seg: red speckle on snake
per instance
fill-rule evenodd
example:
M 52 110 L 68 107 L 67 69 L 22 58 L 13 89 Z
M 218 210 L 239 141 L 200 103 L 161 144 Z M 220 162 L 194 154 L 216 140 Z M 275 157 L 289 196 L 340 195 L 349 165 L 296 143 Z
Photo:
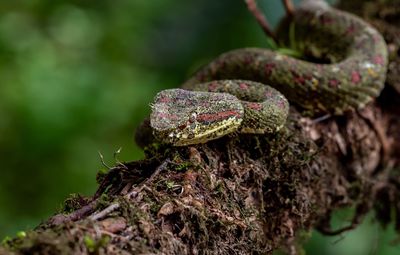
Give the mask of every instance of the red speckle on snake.
M 293 58 L 271 50 L 259 48 L 246 48 L 234 50 L 223 54 L 201 69 L 182 85 L 182 89 L 166 90 L 158 94 L 152 107 L 151 123 L 155 136 L 161 140 L 178 146 L 206 142 L 234 131 L 250 133 L 275 132 L 284 126 L 288 113 L 288 101 L 307 115 L 339 114 L 362 107 L 379 95 L 384 85 L 388 60 L 387 46 L 381 35 L 370 25 L 354 15 L 333 8 L 321 0 L 303 0 L 292 16 L 284 19 L 280 24 L 276 33 L 281 45 L 294 45 L 294 50 L 302 53 L 302 59 Z M 166 113 L 178 117 L 179 121 L 168 119 Z M 199 120 L 186 125 L 190 118 Z M 205 107 L 204 100 L 209 102 L 210 107 Z M 294 39 L 289 35 L 288 31 L 293 31 Z M 166 100 L 178 96 L 180 100 Z M 179 130 L 175 127 L 185 126 Z

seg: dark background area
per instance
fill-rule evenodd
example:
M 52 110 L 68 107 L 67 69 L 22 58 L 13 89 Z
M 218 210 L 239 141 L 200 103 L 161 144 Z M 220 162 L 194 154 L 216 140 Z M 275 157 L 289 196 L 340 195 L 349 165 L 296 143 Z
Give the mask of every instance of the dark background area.
M 0 3 L 0 182 L 0 239 L 15 235 L 19 231 L 33 228 L 60 208 L 64 200 L 72 193 L 91 195 L 96 189 L 95 174 L 103 168 L 98 154 L 99 150 L 109 165 L 115 164 L 113 153 L 122 147 L 118 160 L 130 161 L 142 158 L 143 154 L 133 141 L 133 130 L 149 112 L 149 104 L 157 91 L 178 86 L 198 67 L 206 63 L 222 52 L 241 47 L 267 47 L 267 40 L 241 0 L 199 0 L 195 1 L 175 0 L 117 0 L 87 1 L 21 0 Z M 392 229 L 384 230 L 367 219 L 366 223 L 353 232 L 337 237 L 327 238 L 315 233 L 307 246 L 308 254 L 400 254 L 400 248 L 391 246 L 390 241 L 396 239 Z M 283 14 L 283 8 L 279 0 L 258 0 L 273 25 Z M 345 225 L 351 217 L 351 210 L 338 213 L 336 226 Z

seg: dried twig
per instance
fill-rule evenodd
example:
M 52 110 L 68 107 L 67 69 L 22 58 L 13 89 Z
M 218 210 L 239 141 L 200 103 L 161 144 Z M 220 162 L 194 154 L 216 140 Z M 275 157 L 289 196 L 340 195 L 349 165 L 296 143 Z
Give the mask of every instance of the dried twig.
M 99 196 L 93 200 L 89 203 L 81 208 L 67 215 L 61 214 L 56 215 L 52 217 L 49 221 L 49 225 L 59 225 L 69 221 L 77 221 L 92 213 L 95 209 L 97 204 L 97 199 Z M 157 168 L 151 176 L 140 184 L 139 184 L 137 189 L 125 195 L 126 198 L 130 198 L 135 191 L 140 190 L 146 185 L 144 184 L 151 182 L 161 171 L 165 170 L 167 166 L 171 162 L 168 158 L 161 164 Z M 107 215 L 120 207 L 120 203 L 113 203 L 101 211 L 91 216 L 90 219 L 94 221 L 106 217 Z M 99 153 L 102 159 L 103 159 L 101 153 Z
M 286 11 L 286 15 L 289 16 L 293 16 L 294 12 L 294 6 L 292 0 L 282 0 L 284 6 Z
M 95 214 L 90 217 L 89 218 L 93 221 L 95 221 L 101 219 L 105 217 L 112 212 L 120 207 L 119 203 L 116 203 L 112 204 L 103 210 L 98 213 Z
M 255 18 L 263 30 L 266 35 L 270 37 L 276 42 L 277 40 L 275 35 L 265 16 L 263 14 L 259 9 L 257 5 L 256 0 L 245 0 L 248 9 L 252 14 Z

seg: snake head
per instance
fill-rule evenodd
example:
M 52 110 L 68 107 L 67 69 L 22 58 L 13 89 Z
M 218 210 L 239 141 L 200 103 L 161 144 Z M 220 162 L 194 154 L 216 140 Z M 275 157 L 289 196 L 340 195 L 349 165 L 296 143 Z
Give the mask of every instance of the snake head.
M 150 124 L 156 138 L 164 142 L 172 144 L 176 146 L 182 146 L 200 143 L 204 143 L 210 140 L 216 139 L 238 129 L 243 119 L 244 111 L 243 107 L 239 99 L 232 95 L 227 93 L 215 93 L 209 92 L 191 91 L 180 89 L 172 89 L 159 92 L 156 96 L 152 105 L 152 112 L 150 118 Z

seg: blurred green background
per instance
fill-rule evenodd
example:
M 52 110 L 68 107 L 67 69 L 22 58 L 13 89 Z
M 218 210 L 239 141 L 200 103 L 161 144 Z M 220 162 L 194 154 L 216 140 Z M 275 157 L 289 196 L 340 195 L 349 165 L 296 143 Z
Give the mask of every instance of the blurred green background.
M 133 131 L 143 118 L 149 114 L 149 104 L 156 92 L 164 88 L 178 86 L 194 70 L 220 53 L 235 48 L 250 46 L 266 47 L 266 38 L 240 0 L 199 0 L 195 1 L 177 0 L 83 0 L 79 1 L 53 0 L 17 0 L 0 3 L 0 180 L 0 240 L 8 235 L 14 236 L 17 231 L 32 228 L 55 212 L 70 193 L 90 195 L 96 190 L 95 174 L 102 167 L 98 154 L 99 150 L 110 165 L 114 164 L 113 153 L 122 146 L 118 159 L 122 161 L 131 161 L 144 157 L 141 151 L 133 142 Z M 316 233 L 306 247 L 309 254 L 400 254 L 400 249 L 390 246 L 389 241 L 394 238 L 393 232 L 380 230 L 379 226 L 368 223 L 341 238 L 325 238 Z M 272 24 L 276 24 L 283 11 L 280 1 L 258 0 Z

